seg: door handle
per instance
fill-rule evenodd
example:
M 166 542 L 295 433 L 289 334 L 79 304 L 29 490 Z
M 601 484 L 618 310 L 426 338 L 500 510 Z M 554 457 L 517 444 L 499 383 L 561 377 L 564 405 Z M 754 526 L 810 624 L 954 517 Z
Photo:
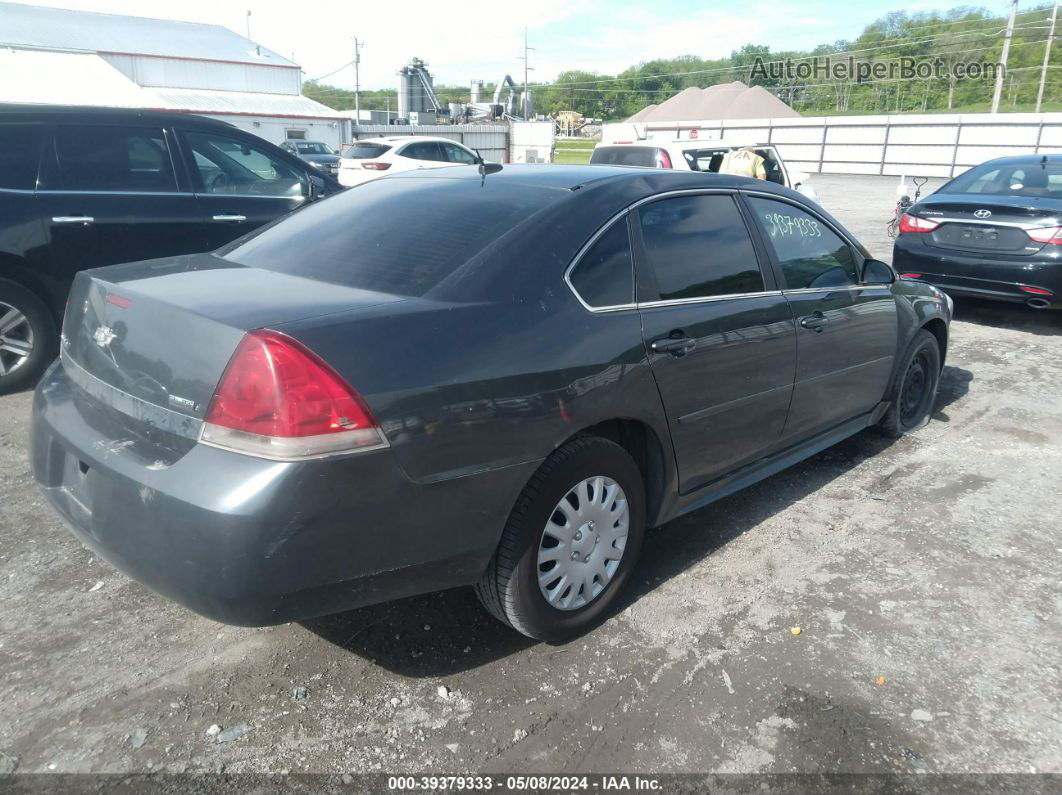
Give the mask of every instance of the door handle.
M 82 216 L 57 216 L 52 218 L 52 222 L 56 224 L 79 224 L 86 225 L 93 224 L 95 219 L 93 217 L 81 215 Z
M 799 323 L 802 328 L 815 331 L 821 333 L 824 325 L 830 322 L 821 311 L 815 311 L 812 315 L 806 316 L 799 319 Z
M 696 340 L 686 337 L 681 337 L 673 338 L 669 337 L 655 340 L 649 345 L 652 351 L 658 353 L 669 353 L 676 357 L 684 355 L 696 346 Z
M 223 214 L 219 215 L 213 215 L 212 220 L 220 222 L 245 222 L 248 218 L 244 215 L 228 215 Z

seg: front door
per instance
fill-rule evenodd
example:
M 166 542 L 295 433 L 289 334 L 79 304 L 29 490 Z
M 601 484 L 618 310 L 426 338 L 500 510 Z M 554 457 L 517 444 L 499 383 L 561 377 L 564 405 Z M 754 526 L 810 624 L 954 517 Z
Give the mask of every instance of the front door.
M 785 441 L 794 443 L 870 412 L 884 398 L 891 375 L 897 342 L 897 308 L 889 286 L 860 284 L 856 251 L 826 220 L 791 202 L 750 195 L 748 199 L 783 283 L 783 291 L 797 321 L 797 372 L 792 404 L 784 434 Z
M 194 195 L 180 182 L 172 153 L 172 140 L 162 128 L 152 126 L 68 124 L 54 127 L 54 139 L 45 160 L 43 186 L 38 192 L 39 210 L 49 238 L 49 255 L 57 270 L 72 271 L 113 264 L 207 250 L 211 241 L 203 235 Z
M 219 247 L 303 205 L 309 197 L 309 184 L 307 175 L 276 157 L 267 147 L 259 145 L 236 133 L 222 133 L 181 130 L 180 135 L 205 226 L 212 241 L 211 249 Z
M 680 489 L 684 494 L 771 452 L 782 432 L 793 386 L 795 358 L 795 333 L 792 312 L 784 297 L 774 287 L 772 275 L 761 268 L 746 222 L 733 196 L 726 193 L 674 196 L 643 205 L 636 214 L 639 301 L 644 341 L 669 422 L 680 476 Z

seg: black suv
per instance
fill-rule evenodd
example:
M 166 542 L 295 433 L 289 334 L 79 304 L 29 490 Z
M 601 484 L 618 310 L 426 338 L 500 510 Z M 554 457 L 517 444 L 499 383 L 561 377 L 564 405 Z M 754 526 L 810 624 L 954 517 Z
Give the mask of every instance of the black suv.
M 7 106 L 0 108 L 0 395 L 33 383 L 56 354 L 59 323 L 72 279 L 77 271 L 115 263 L 212 250 L 314 199 L 342 189 L 333 178 L 269 142 L 226 123 L 193 115 L 105 108 Z

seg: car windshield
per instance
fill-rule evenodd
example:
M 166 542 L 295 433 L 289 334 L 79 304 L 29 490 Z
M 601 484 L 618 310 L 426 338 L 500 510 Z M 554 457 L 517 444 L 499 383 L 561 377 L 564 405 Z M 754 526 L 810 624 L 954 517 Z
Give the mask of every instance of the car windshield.
M 515 191 L 509 182 L 473 179 L 384 179 L 369 183 L 304 208 L 250 238 L 243 238 L 217 253 L 240 264 L 356 288 L 409 296 L 420 296 L 564 193 L 543 187 L 525 187 Z
M 390 145 L 373 143 L 355 143 L 346 149 L 342 155 L 344 158 L 357 159 L 367 159 L 379 157 L 391 149 Z
M 644 146 L 598 146 L 593 152 L 590 160 L 590 164 L 600 164 L 630 166 L 651 167 L 657 166 L 656 156 L 659 151 L 658 147 Z
M 957 194 L 962 193 L 988 195 L 1062 198 L 1062 162 L 1048 160 L 1042 157 L 1004 162 L 989 162 L 970 169 L 938 190 L 939 194 Z
M 299 154 L 335 154 L 335 151 L 327 145 L 321 142 L 300 142 L 295 144 Z

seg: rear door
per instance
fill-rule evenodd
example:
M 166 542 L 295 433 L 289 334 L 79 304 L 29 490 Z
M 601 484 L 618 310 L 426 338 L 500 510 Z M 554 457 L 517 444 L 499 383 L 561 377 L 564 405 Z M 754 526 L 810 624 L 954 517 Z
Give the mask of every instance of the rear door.
M 635 210 L 634 223 L 639 308 L 643 326 L 643 338 L 669 422 L 680 475 L 680 490 L 686 493 L 769 453 L 781 435 L 793 387 L 796 347 L 793 314 L 786 300 L 776 288 L 771 271 L 762 267 L 745 216 L 732 193 L 714 192 L 670 196 L 646 204 Z
M 211 242 L 205 251 L 216 248 L 303 205 L 309 197 L 309 179 L 305 171 L 294 166 L 263 141 L 255 142 L 252 137 L 229 131 L 219 132 L 184 129 L 178 131 L 182 148 L 191 176 L 201 216 Z
M 436 168 L 450 165 L 447 156 L 440 143 L 433 141 L 421 141 L 409 144 L 399 151 L 397 155 L 416 161 L 412 164 L 414 168 Z
M 792 403 L 784 433 L 785 442 L 797 442 L 871 411 L 884 397 L 896 355 L 898 321 L 895 300 L 888 285 L 861 285 L 859 270 L 863 258 L 832 224 L 803 206 L 778 197 L 750 194 L 746 198 L 776 269 L 776 275 L 797 321 L 797 368 Z
M 42 185 L 37 194 L 41 214 L 49 239 L 49 256 L 55 269 L 78 270 L 124 262 L 207 250 L 211 241 L 203 232 L 195 199 L 173 150 L 172 134 L 159 126 L 123 124 L 59 124 L 55 126 L 44 161 Z

